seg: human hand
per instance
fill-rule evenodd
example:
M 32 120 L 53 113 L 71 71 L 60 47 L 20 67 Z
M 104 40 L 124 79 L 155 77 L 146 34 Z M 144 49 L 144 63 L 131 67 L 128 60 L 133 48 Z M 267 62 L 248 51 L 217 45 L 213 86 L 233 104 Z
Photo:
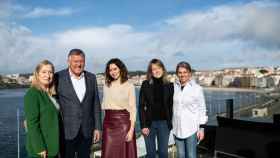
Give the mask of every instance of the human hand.
M 40 155 L 41 158 L 47 158 L 47 151 L 45 150 L 37 154 Z
M 94 130 L 93 137 L 93 142 L 96 143 L 99 141 L 101 136 L 99 135 L 101 135 L 99 130 Z
M 198 141 L 202 141 L 204 138 L 205 137 L 204 132 L 203 130 L 199 130 L 197 133 L 197 135 Z
M 26 133 L 28 131 L 27 126 L 27 121 L 25 119 L 23 122 L 23 126 L 25 130 Z
M 144 136 L 148 136 L 150 132 L 149 128 L 143 128 L 141 131 Z
M 132 130 L 129 130 L 126 136 L 126 141 L 128 142 L 132 140 L 134 132 L 133 128 Z

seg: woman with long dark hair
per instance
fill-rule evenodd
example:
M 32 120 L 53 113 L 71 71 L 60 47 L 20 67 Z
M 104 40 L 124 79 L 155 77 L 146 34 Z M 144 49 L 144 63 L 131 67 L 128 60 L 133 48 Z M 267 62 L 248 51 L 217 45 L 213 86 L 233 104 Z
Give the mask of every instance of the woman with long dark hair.
M 156 158 L 156 137 L 157 139 L 158 149 L 158 153 L 160 158 L 168 158 L 168 144 L 170 131 L 172 128 L 172 116 L 173 94 L 173 85 L 168 81 L 167 76 L 167 72 L 162 62 L 158 59 L 152 59 L 148 65 L 147 74 L 147 79 L 143 82 L 140 90 L 139 105 L 139 111 L 141 130 L 145 140 L 147 155 L 148 158 Z
M 114 58 L 109 61 L 106 65 L 105 76 L 105 83 L 103 89 L 103 96 L 102 109 L 105 110 L 105 117 L 103 123 L 102 146 L 102 158 L 137 158 L 136 141 L 134 127 L 135 127 L 136 115 L 136 105 L 135 90 L 134 85 L 128 82 L 128 72 L 126 67 L 120 59 Z

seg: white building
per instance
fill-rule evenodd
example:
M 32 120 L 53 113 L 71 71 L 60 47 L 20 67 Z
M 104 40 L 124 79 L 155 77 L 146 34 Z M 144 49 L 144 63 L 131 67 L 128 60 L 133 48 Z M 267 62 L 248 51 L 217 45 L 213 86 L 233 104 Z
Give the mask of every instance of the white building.
M 12 79 L 16 79 L 21 75 L 19 74 L 9 74 L 5 76 Z
M 231 82 L 232 84 L 234 80 L 234 76 L 230 75 L 225 75 L 227 76 L 223 76 L 222 81 L 222 85 L 223 87 L 227 87 L 230 86 Z

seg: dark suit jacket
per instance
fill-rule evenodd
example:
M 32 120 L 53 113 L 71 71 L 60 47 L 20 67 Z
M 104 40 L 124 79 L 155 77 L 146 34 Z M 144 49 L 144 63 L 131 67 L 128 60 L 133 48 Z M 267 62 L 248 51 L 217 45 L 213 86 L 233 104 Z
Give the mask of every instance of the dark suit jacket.
M 96 76 L 90 72 L 84 71 L 84 75 L 86 84 L 86 93 L 81 103 L 76 93 L 73 86 L 69 73 L 69 69 L 65 69 L 55 74 L 55 79 L 57 91 L 57 98 L 59 103 L 61 107 L 62 119 L 63 119 L 64 133 L 65 139 L 70 140 L 75 138 L 78 134 L 80 127 L 82 131 L 85 138 L 90 138 L 93 134 L 93 130 L 97 129 L 101 131 L 101 108 L 97 85 Z
M 140 89 L 139 102 L 139 114 L 141 130 L 143 128 L 150 128 L 152 121 L 152 115 L 153 115 L 151 111 L 152 107 L 154 104 L 153 85 L 153 80 L 144 80 L 142 84 Z M 173 84 L 171 83 L 167 83 L 163 85 L 163 91 L 158 93 L 163 93 L 163 107 L 166 113 L 167 119 L 167 123 L 170 130 L 172 129 L 173 101 Z

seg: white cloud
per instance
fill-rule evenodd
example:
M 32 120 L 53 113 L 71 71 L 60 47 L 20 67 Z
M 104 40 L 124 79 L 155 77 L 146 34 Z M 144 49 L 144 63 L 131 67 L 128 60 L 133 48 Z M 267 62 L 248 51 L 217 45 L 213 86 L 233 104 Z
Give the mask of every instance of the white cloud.
M 1 23 L 0 26 L 0 60 L 1 58 L 0 67 L 1 67 L 0 72 L 4 73 L 11 72 L 24 72 L 29 71 L 33 69 L 35 63 L 39 60 L 48 57 L 48 53 L 41 51 L 44 49 L 41 49 L 47 46 L 47 42 L 43 41 L 38 38 L 32 36 L 32 32 L 27 28 L 23 26 L 9 25 Z
M 37 7 L 33 9 L 29 12 L 28 12 L 24 15 L 22 16 L 25 18 L 35 18 L 51 16 L 67 16 L 73 14 L 74 11 L 70 8 L 57 8 L 59 9 L 51 8 L 47 8 Z
M 22 26 L 16 26 L 11 27 L 6 26 L 2 28 L 0 26 L 0 33 L 1 35 L 0 40 L 6 41 L 6 43 L 2 43 L 3 47 L 0 48 L 0 59 L 7 59 L 0 63 L 0 67 L 3 68 L 3 72 L 28 71 L 32 71 L 33 67 L 41 60 L 45 59 L 45 58 L 50 60 L 60 69 L 66 66 L 66 59 L 69 50 L 73 48 L 80 48 L 84 50 L 87 56 L 88 68 L 95 71 L 103 71 L 105 62 L 112 57 L 129 58 L 132 54 L 136 54 L 138 53 L 142 55 L 148 54 L 149 50 L 152 46 L 150 42 L 151 35 L 148 33 L 140 33 L 133 30 L 131 26 L 127 25 L 111 25 L 105 28 L 100 28 L 96 27 L 76 29 L 54 34 L 48 37 L 43 38 L 35 37 L 32 34 L 30 30 Z M 8 48 L 6 47 L 12 48 L 7 51 L 1 50 L 1 48 Z M 14 57 L 18 55 L 18 59 Z M 97 65 L 100 67 L 93 67 Z M 5 35 L 2 31 L 5 31 Z
M 279 3 L 271 3 L 267 1 L 265 2 L 254 2 L 243 5 L 228 5 L 218 6 L 207 10 L 188 13 L 175 17 L 166 20 L 163 27 L 160 44 L 162 52 L 168 52 L 176 56 L 176 52 L 184 52 L 186 57 L 195 63 L 195 65 L 202 67 L 207 67 L 204 61 L 208 60 L 207 64 L 211 67 L 219 67 L 230 64 L 233 66 L 240 66 L 240 62 L 229 62 L 230 60 L 235 61 L 236 55 L 244 58 L 242 65 L 256 65 L 261 63 L 264 65 L 278 64 L 275 62 L 271 62 L 267 57 L 265 62 L 260 54 L 266 53 L 271 54 L 280 49 L 280 21 L 278 20 L 280 15 L 280 8 Z M 260 61 L 250 60 L 251 55 L 258 56 Z M 215 60 L 217 59 L 221 59 L 221 57 L 225 60 Z M 246 59 L 250 62 L 245 62 Z M 210 55 L 213 58 L 209 58 Z
M 175 35 L 182 39 L 194 42 L 205 42 L 219 40 L 217 41 L 226 40 L 230 40 L 239 39 L 247 41 L 263 42 L 266 41 L 271 42 L 278 45 L 280 44 L 280 30 L 278 29 L 280 26 L 280 21 L 278 20 L 280 15 L 280 5 L 269 5 L 264 2 L 254 2 L 243 5 L 227 6 L 221 6 L 215 7 L 206 11 L 195 12 L 176 17 L 166 20 L 166 22 L 170 31 L 176 31 Z
M 87 69 L 97 72 L 103 71 L 106 61 L 113 57 L 118 57 L 124 60 L 130 70 L 140 69 L 145 70 L 148 62 L 151 58 L 159 58 L 163 60 L 169 70 L 173 70 L 177 62 L 184 60 L 189 61 L 196 69 L 200 68 L 205 69 L 238 66 L 275 65 L 280 63 L 275 58 L 279 59 L 280 49 L 280 22 L 278 18 L 280 15 L 280 7 L 279 3 L 266 2 L 254 2 L 245 4 L 216 6 L 207 10 L 190 12 L 174 17 L 165 20 L 157 31 L 150 32 L 146 31 L 139 31 L 127 24 L 114 24 L 104 27 L 91 27 L 71 29 L 49 35 L 48 37 L 37 37 L 32 34 L 32 30 L 17 24 L 9 25 L 4 22 L 0 23 L 0 72 L 30 72 L 39 61 L 46 58 L 54 62 L 57 68 L 60 69 L 66 66 L 66 57 L 69 50 L 73 48 L 80 48 L 84 50 L 87 56 Z
M 131 53 L 146 52 L 151 48 L 151 44 L 148 43 L 153 35 L 149 33 L 141 32 L 134 31 L 132 27 L 128 25 L 112 25 L 103 28 L 97 27 L 83 28 L 81 29 L 71 30 L 53 35 L 56 39 L 58 45 L 67 46 L 80 47 L 98 53 L 102 53 L 99 55 L 106 57 L 110 56 L 113 54 L 119 54 L 123 56 L 130 56 Z

